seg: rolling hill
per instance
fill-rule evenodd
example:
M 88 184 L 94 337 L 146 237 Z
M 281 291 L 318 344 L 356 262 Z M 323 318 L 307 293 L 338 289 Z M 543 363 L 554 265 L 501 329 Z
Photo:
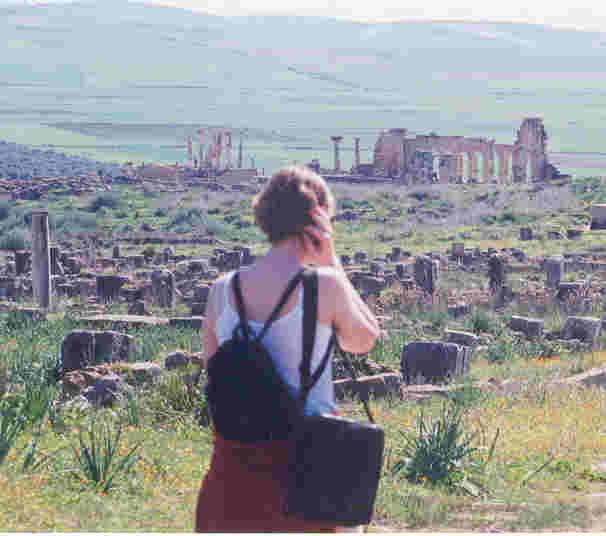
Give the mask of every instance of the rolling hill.
M 185 152 L 184 137 L 203 125 L 247 130 L 246 148 L 261 167 L 272 169 L 284 163 L 320 157 L 327 166 L 332 162 L 329 135 L 345 135 L 343 165 L 351 166 L 351 137 L 359 134 L 367 158 L 379 129 L 404 126 L 413 132 L 488 136 L 509 144 L 524 115 L 543 115 L 553 152 L 604 151 L 602 126 L 606 110 L 605 70 L 606 35 L 518 23 L 412 22 L 369 24 L 310 17 L 262 16 L 229 18 L 118 0 L 40 5 L 0 5 L 0 139 L 35 145 L 54 144 L 58 149 L 113 160 L 183 160 Z

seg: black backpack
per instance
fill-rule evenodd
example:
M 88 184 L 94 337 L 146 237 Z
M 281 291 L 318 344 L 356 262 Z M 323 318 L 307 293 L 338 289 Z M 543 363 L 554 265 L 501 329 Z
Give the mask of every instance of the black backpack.
M 317 314 L 317 273 L 302 269 L 289 283 L 276 306 L 257 337 L 251 339 L 242 297 L 238 271 L 233 278 L 233 285 L 240 322 L 234 330 L 232 338 L 222 344 L 209 360 L 207 369 L 209 382 L 206 388 L 206 396 L 216 431 L 225 439 L 248 443 L 288 439 L 299 422 L 303 411 L 301 397 L 294 393 L 278 373 L 270 355 L 262 344 L 263 337 L 298 284 L 302 279 L 304 287 L 303 312 L 303 345 L 304 353 L 313 347 Z M 305 383 L 304 389 L 307 393 L 320 377 L 327 364 L 334 341 L 334 331 L 326 352 L 319 367 Z

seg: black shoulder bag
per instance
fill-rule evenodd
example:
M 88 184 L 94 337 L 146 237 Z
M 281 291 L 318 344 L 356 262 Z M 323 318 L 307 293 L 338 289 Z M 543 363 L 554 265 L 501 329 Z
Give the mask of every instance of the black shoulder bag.
M 311 374 L 311 360 L 315 338 L 317 314 L 318 280 L 316 272 L 305 271 L 303 275 L 304 288 L 303 339 L 303 359 L 300 367 L 301 377 L 301 391 L 300 396 L 301 416 L 294 428 L 292 436 L 296 441 L 290 460 L 287 493 L 284 505 L 284 514 L 312 521 L 323 521 L 343 526 L 356 526 L 370 523 L 372 517 L 381 471 L 384 446 L 384 431 L 374 424 L 362 423 L 336 416 L 324 415 L 303 416 L 303 409 L 309 392 L 326 367 L 335 336 L 333 331 L 327 352 L 317 370 Z

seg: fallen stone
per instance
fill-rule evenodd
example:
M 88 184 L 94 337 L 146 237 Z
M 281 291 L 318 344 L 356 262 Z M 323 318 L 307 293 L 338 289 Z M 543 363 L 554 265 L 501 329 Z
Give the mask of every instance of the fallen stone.
M 335 397 L 338 399 L 342 399 L 346 396 L 358 395 L 361 399 L 366 400 L 370 397 L 377 399 L 395 395 L 400 396 L 400 391 L 402 384 L 402 376 L 398 373 L 386 373 L 372 376 L 366 376 L 358 378 L 357 382 L 352 379 L 347 379 L 337 380 L 333 382 Z
M 598 343 L 601 327 L 601 321 L 599 318 L 570 316 L 566 320 L 564 327 L 561 332 L 561 336 L 563 340 L 576 339 L 594 345 Z
M 193 316 L 189 317 L 174 317 L 169 319 L 169 326 L 176 328 L 183 328 L 201 330 L 203 327 L 204 317 L 200 316 Z
M 468 332 L 452 330 L 445 330 L 445 335 L 447 339 L 447 342 L 465 346 L 473 347 L 477 345 L 480 339 L 475 334 Z
M 524 334 L 529 337 L 538 337 L 542 336 L 544 327 L 544 321 L 540 319 L 535 319 L 518 316 L 512 316 L 508 327 L 513 331 L 525 333 Z

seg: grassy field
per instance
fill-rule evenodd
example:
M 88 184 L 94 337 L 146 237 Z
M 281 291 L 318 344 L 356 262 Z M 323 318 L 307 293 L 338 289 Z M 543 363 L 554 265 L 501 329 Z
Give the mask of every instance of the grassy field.
M 606 392 L 598 387 L 578 388 L 557 383 L 565 377 L 606 365 L 603 336 L 597 349 L 564 348 L 555 343 L 523 341 L 504 328 L 507 316 L 520 312 L 514 304 L 498 315 L 479 308 L 459 319 L 450 318 L 442 305 L 431 311 L 389 312 L 388 337 L 380 341 L 368 357 L 398 371 L 403 343 L 421 339 L 441 340 L 445 328 L 477 331 L 486 342 L 484 350 L 475 351 L 469 378 L 459 380 L 458 388 L 423 401 L 391 399 L 371 401 L 376 420 L 386 431 L 386 454 L 371 532 L 386 530 L 477 531 L 604 530 L 606 520 L 602 497 L 606 490 L 606 447 L 603 422 Z M 0 456 L 6 455 L 0 467 L 0 525 L 10 531 L 191 531 L 197 492 L 210 460 L 212 437 L 209 427 L 200 424 L 205 404 L 198 391 L 187 390 L 178 372 L 166 372 L 154 387 L 134 382 L 132 394 L 112 409 L 92 411 L 52 404 L 62 389 L 54 374 L 64 336 L 80 324 L 72 302 L 61 299 L 48 321 L 31 325 L 4 313 L 0 319 L 0 385 L 3 423 L 0 427 Z M 603 232 L 586 233 L 579 239 L 519 241 L 519 226 L 530 225 L 538 234 L 588 223 L 585 204 L 604 200 L 605 191 L 600 180 L 587 179 L 569 183 L 511 187 L 430 187 L 403 191 L 390 186 L 372 188 L 334 185 L 340 210 L 353 210 L 360 214 L 358 221 L 336 223 L 337 251 L 349 254 L 359 250 L 380 258 L 395 245 L 412 252 L 445 251 L 455 239 L 468 247 L 520 247 L 529 255 L 548 255 L 570 251 L 602 250 Z M 258 254 L 267 249 L 255 227 L 238 228 L 233 217 L 252 222 L 249 195 L 196 191 L 165 197 L 123 186 L 107 194 L 76 198 L 54 195 L 47 204 L 53 218 L 65 217 L 67 222 L 53 222 L 53 239 L 82 231 L 107 236 L 99 252 L 110 255 L 111 235 L 146 223 L 160 231 L 213 233 L 225 245 L 247 244 Z M 457 432 L 460 445 L 467 439 L 469 451 L 451 459 L 446 478 L 434 479 L 418 454 L 421 421 L 431 435 L 437 422 Z M 134 333 L 137 350 L 132 359 L 163 365 L 166 355 L 177 348 L 195 352 L 202 348 L 201 336 L 193 331 L 156 327 Z M 95 477 L 83 456 L 86 447 L 99 446 L 104 434 L 116 444 L 109 470 Z M 3 213 L 1 235 L 26 227 L 24 215 L 40 203 L 25 202 Z M 441 276 L 442 293 L 461 290 L 461 273 L 446 271 Z M 510 283 L 515 290 L 532 278 L 541 286 L 544 273 L 510 273 Z M 344 400 L 340 405 L 343 414 L 364 420 L 364 412 L 356 400 Z M 560 329 L 566 315 L 555 309 L 544 314 L 547 329 Z M 175 246 L 175 253 L 209 256 L 214 246 Z M 464 289 L 485 287 L 485 274 L 466 274 Z M 122 244 L 123 256 L 140 252 L 147 246 Z M 387 304 L 400 292 L 395 288 L 385 291 L 381 300 Z M 604 316 L 606 303 L 597 303 L 593 315 Z M 13 442 L 1 443 L 10 436 L 12 422 L 17 433 Z M 108 311 L 123 312 L 124 306 L 109 306 Z M 568 278 L 581 278 L 586 274 L 570 273 Z

